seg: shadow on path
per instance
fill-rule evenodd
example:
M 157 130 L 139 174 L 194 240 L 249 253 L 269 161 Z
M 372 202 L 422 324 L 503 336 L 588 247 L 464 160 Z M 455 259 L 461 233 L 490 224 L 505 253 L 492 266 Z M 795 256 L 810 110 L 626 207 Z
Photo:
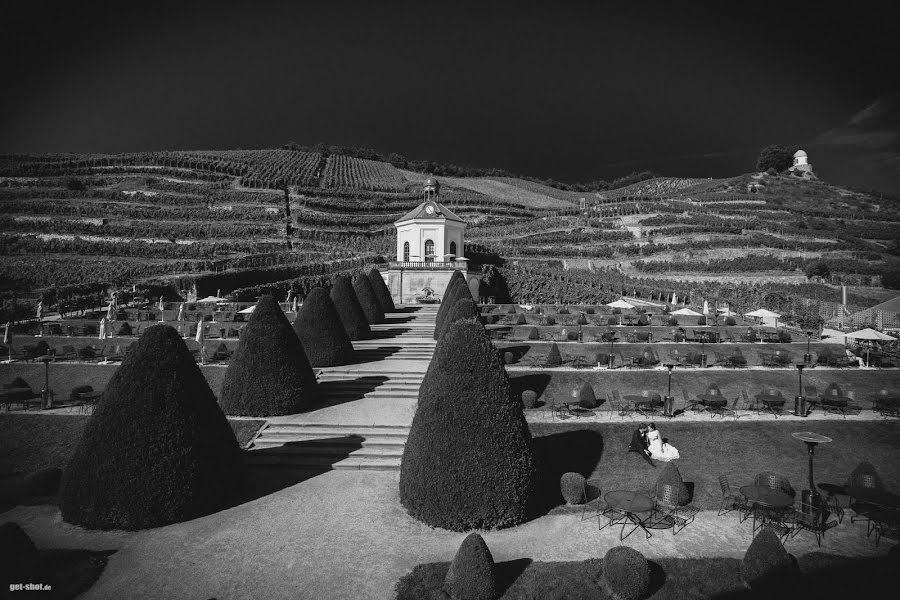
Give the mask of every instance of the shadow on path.
M 301 414 L 362 399 L 367 394 L 389 381 L 389 377 L 383 375 L 360 376 L 354 379 L 334 380 L 325 381 L 318 384 L 320 396 L 320 401 L 299 413 Z
M 536 492 L 532 509 L 532 519 L 541 516 L 565 502 L 560 492 L 560 477 L 567 472 L 576 472 L 588 478 L 598 465 L 604 450 L 604 437 L 599 431 L 586 429 L 578 429 L 533 438 L 533 445 L 537 466 Z

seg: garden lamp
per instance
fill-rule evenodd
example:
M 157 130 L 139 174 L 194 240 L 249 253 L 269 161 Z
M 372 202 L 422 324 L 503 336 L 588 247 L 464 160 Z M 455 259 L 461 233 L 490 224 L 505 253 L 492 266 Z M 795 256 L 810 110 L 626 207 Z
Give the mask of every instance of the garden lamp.
M 806 331 L 807 339 L 807 346 L 806 353 L 804 356 L 804 361 L 807 366 L 812 364 L 810 347 L 810 343 L 812 331 Z

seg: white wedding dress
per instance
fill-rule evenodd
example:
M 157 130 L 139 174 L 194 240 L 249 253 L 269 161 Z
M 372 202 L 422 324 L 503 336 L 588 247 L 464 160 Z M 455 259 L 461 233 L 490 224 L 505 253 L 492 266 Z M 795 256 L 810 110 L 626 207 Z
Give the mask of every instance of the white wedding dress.
M 649 446 L 648 449 L 653 460 L 670 461 L 680 458 L 680 454 L 676 448 L 669 444 L 663 444 L 660 437 L 658 430 L 648 431 L 647 438 Z

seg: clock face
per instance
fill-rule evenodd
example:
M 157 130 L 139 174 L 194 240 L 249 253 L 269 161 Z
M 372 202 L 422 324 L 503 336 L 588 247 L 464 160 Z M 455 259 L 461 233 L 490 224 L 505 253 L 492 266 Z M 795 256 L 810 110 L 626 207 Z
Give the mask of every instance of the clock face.
M 431 205 L 427 205 L 425 209 L 426 214 L 431 215 L 435 214 L 435 210 L 434 206 Z

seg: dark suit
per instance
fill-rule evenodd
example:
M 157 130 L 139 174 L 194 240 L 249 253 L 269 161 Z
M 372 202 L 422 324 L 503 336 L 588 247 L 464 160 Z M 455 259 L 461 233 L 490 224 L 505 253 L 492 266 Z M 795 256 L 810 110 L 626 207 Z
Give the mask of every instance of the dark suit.
M 628 452 L 639 452 L 648 462 L 652 466 L 656 466 L 647 453 L 648 444 L 646 438 L 638 427 L 633 433 L 631 441 L 628 447 Z

